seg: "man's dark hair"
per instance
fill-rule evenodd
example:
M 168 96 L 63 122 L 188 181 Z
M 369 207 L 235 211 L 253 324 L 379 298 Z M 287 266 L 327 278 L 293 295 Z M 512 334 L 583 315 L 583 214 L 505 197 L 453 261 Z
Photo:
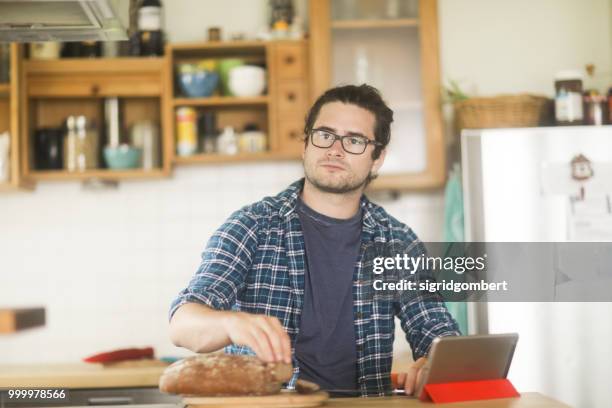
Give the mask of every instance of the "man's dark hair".
M 375 160 L 380 156 L 381 152 L 388 144 L 390 140 L 390 126 L 393 121 L 393 111 L 386 105 L 377 89 L 367 84 L 357 85 L 345 85 L 329 89 L 318 98 L 310 109 L 306 117 L 304 131 L 306 136 L 305 143 L 308 144 L 308 136 L 314 125 L 321 109 L 323 105 L 333 102 L 341 102 L 347 104 L 353 104 L 369 111 L 375 116 L 375 128 L 374 130 L 375 140 L 381 144 L 373 149 L 372 158 Z

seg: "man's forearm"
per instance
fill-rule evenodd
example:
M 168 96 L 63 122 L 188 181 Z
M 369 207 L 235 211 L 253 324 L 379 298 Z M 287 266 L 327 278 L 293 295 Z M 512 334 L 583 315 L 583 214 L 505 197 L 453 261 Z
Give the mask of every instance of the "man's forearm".
M 232 312 L 214 310 L 204 305 L 193 303 L 186 303 L 179 308 L 172 317 L 170 324 L 170 335 L 171 339 L 175 345 L 189 349 L 193 351 L 202 353 L 215 351 L 231 343 L 230 339 L 225 328 L 224 322 Z

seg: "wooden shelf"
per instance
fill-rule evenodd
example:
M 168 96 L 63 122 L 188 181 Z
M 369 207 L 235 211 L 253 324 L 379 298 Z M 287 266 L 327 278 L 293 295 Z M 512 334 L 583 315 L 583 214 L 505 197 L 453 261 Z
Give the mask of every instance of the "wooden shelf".
M 10 94 L 10 90 L 11 90 L 10 84 L 6 83 L 0 83 L 0 96 L 7 96 Z
M 364 19 L 362 20 L 336 20 L 331 23 L 331 27 L 335 29 L 352 29 L 375 28 L 386 28 L 409 27 L 417 27 L 419 23 L 417 18 L 406 18 L 402 19 L 391 19 L 369 20 Z
M 174 43 L 167 46 L 175 51 L 190 51 L 213 50 L 220 50 L 231 49 L 235 51 L 238 51 L 250 49 L 262 49 L 266 47 L 266 41 L 220 41 L 216 42 L 206 41 L 197 41 L 195 42 Z
M 269 103 L 269 98 L 266 94 L 265 96 L 251 97 L 218 97 L 196 98 L 177 98 L 173 99 L 174 106 L 240 106 L 261 105 L 265 105 Z
M 42 307 L 38 307 L 34 308 L 0 309 L 0 333 L 13 333 L 25 329 L 40 326 L 44 326 L 45 322 L 45 309 Z
M 141 58 L 71 58 L 44 61 L 34 60 L 23 61 L 24 82 L 20 92 L 23 99 L 22 137 L 23 147 L 22 157 L 24 178 L 31 182 L 48 181 L 116 181 L 132 179 L 158 179 L 170 176 L 171 170 L 171 160 L 167 150 L 171 142 L 166 139 L 172 124 L 163 113 L 170 102 L 168 82 L 168 62 L 165 57 Z M 79 172 L 69 172 L 65 170 L 36 170 L 31 159 L 34 146 L 31 138 L 25 136 L 32 134 L 35 129 L 48 126 L 58 126 L 69 115 L 84 115 L 100 123 L 103 117 L 100 107 L 101 98 L 116 97 L 123 98 L 123 118 L 126 128 L 141 120 L 159 120 L 160 126 L 161 167 L 153 170 L 135 169 L 118 170 L 110 169 L 96 169 Z
M 80 180 L 88 180 L 95 179 L 115 181 L 129 179 L 154 179 L 167 177 L 168 175 L 164 170 L 160 169 L 151 170 L 135 169 L 116 170 L 110 169 L 98 169 L 96 170 L 89 170 L 81 172 L 72 172 L 52 170 L 42 170 L 32 171 L 28 174 L 28 178 L 34 181 L 57 181 Z
M 176 156 L 173 163 L 180 164 L 186 164 L 190 165 L 201 164 L 228 163 L 236 163 L 252 161 L 283 160 L 296 160 L 296 156 L 292 153 L 272 152 L 264 152 L 260 153 L 241 153 L 233 155 L 211 154 L 197 154 L 189 156 Z
M 94 73 L 98 72 L 111 73 L 140 73 L 148 71 L 155 72 L 161 70 L 165 63 L 165 58 L 152 57 L 150 58 L 69 58 L 53 60 L 25 60 L 23 65 L 26 74 L 42 73 L 49 74 L 54 73 L 59 74 L 63 74 L 75 72 L 82 73 Z
M 173 126 L 169 126 L 170 144 L 166 145 L 167 153 L 172 159 L 172 164 L 187 165 L 224 164 L 273 160 L 294 160 L 300 157 L 301 146 L 295 143 L 295 137 L 301 130 L 309 99 L 308 41 L 304 39 L 294 40 L 197 42 L 168 44 L 166 50 L 169 67 L 174 68 L 180 63 L 193 62 L 201 58 L 237 58 L 249 63 L 265 64 L 268 82 L 268 94 L 255 97 L 239 97 L 217 96 L 198 98 L 184 97 L 177 87 L 174 75 L 167 75 L 166 87 L 170 95 L 177 95 L 168 100 L 164 115 Z M 207 107 L 215 112 L 218 129 L 231 126 L 235 129 L 241 129 L 250 124 L 254 124 L 266 134 L 269 151 L 264 153 L 227 155 L 215 154 L 197 154 L 186 157 L 178 157 L 176 146 L 178 138 L 176 122 L 176 108 L 181 106 L 194 107 Z M 175 74 L 169 70 L 168 74 Z

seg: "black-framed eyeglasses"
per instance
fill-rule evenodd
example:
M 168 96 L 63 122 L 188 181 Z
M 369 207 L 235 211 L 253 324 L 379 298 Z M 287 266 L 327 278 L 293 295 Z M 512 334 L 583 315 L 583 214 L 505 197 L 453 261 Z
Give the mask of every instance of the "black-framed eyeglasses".
M 334 144 L 336 140 L 340 140 L 343 150 L 348 153 L 358 155 L 364 153 L 368 145 L 372 144 L 376 146 L 381 146 L 381 143 L 370 139 L 364 136 L 356 135 L 351 135 L 341 136 L 336 134 L 325 128 L 315 128 L 310 131 L 309 136 L 313 145 L 320 148 L 329 148 Z

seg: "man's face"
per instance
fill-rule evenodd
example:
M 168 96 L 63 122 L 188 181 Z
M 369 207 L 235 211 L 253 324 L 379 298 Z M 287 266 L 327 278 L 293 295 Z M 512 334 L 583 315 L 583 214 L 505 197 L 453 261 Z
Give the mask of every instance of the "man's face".
M 372 160 L 373 144 L 368 144 L 364 152 L 358 155 L 349 153 L 343 149 L 340 140 L 336 140 L 330 148 L 320 148 L 313 145 L 311 140 L 307 141 L 303 154 L 305 177 L 313 186 L 322 191 L 340 194 L 351 192 L 363 188 L 370 173 L 377 172 L 384 160 L 385 153 L 384 149 L 378 159 Z M 375 115 L 367 110 L 355 105 L 338 102 L 333 102 L 323 105 L 312 129 L 324 128 L 340 136 L 350 135 L 362 135 L 374 141 Z

